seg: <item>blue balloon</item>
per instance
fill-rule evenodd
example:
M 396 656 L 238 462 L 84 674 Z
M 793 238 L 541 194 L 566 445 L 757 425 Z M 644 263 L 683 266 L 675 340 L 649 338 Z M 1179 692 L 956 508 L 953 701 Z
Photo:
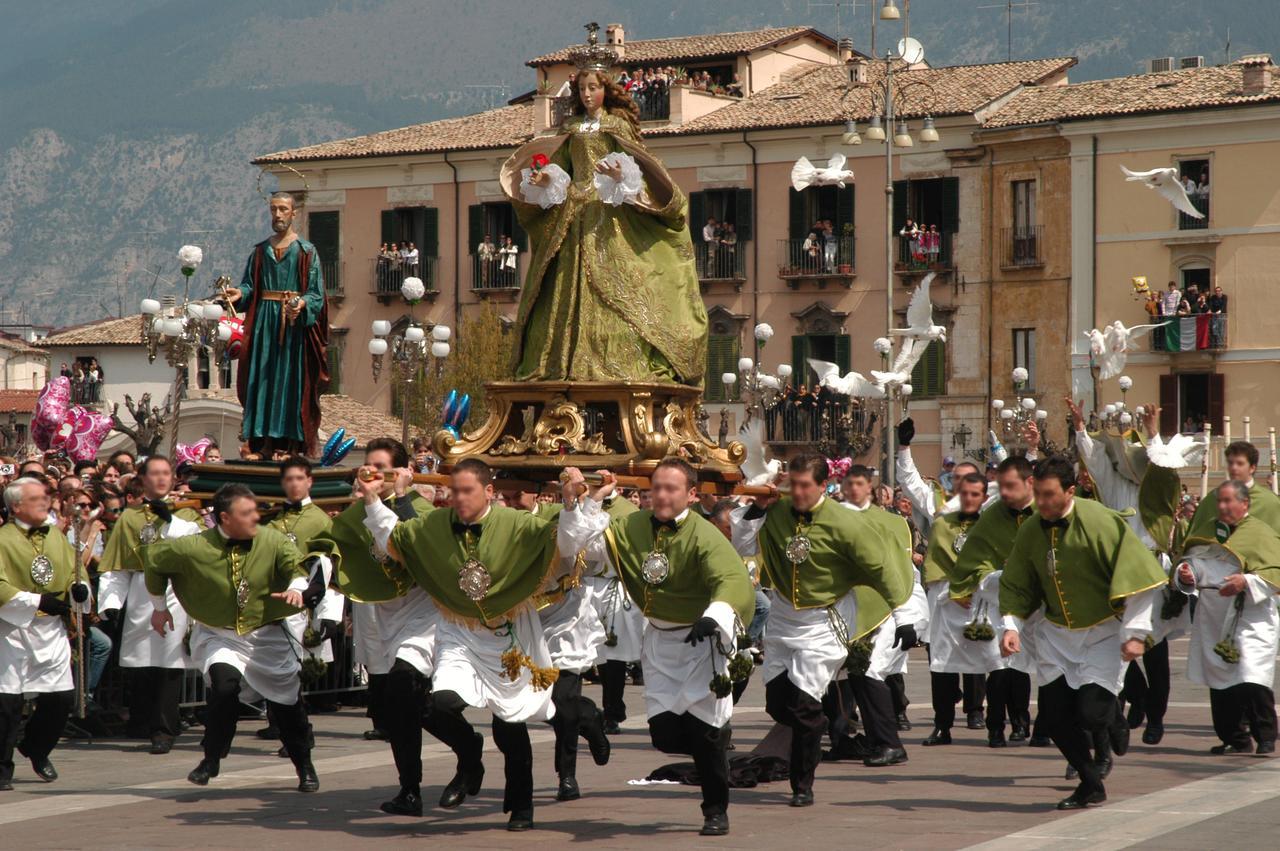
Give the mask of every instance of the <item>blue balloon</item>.
M 330 462 L 327 466 L 335 466 L 346 457 L 357 442 L 355 438 L 348 438 L 339 445 L 334 452 Z
M 459 405 L 458 412 L 453 422 L 455 427 L 460 429 L 465 422 L 469 414 L 471 401 L 469 394 L 464 394 Z
M 338 427 L 324 445 L 321 455 L 321 464 L 325 466 L 329 465 L 329 460 L 334 450 L 344 438 L 345 434 L 345 427 Z
M 448 394 L 445 399 L 443 407 L 442 418 L 445 423 L 451 422 L 457 402 L 458 395 L 456 389 L 452 389 Z

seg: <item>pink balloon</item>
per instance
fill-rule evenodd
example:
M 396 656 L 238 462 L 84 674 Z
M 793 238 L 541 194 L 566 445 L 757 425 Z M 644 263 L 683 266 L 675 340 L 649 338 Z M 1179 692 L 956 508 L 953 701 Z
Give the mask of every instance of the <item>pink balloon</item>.
M 203 462 L 206 451 L 213 442 L 211 438 L 205 437 L 191 444 L 178 443 L 175 447 L 175 459 L 178 464 L 186 462 L 194 464 Z
M 58 376 L 46 384 L 38 396 L 35 413 L 32 424 L 32 437 L 38 448 L 44 451 L 50 448 L 53 441 L 57 440 L 57 432 L 67 419 L 71 393 L 70 380 L 64 376 Z
M 62 444 L 69 457 L 77 461 L 94 459 L 102 443 L 113 427 L 111 418 L 98 412 L 89 410 L 77 405 L 70 409 L 67 422 L 59 431 L 59 435 L 64 435 Z

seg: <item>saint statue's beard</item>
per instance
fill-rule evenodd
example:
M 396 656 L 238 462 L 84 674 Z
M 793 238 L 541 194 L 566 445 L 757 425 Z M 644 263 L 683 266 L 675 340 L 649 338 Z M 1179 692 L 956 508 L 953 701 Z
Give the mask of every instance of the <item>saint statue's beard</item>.
M 281 234 L 287 232 L 290 227 L 290 223 L 282 221 L 272 221 L 272 228 L 274 233 Z

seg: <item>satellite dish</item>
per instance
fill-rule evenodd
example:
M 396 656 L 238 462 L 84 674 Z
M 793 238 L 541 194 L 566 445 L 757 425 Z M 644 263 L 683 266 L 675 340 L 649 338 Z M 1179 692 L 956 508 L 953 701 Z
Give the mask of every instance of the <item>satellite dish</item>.
M 924 58 L 924 47 L 917 39 L 908 37 L 899 41 L 897 47 L 897 51 L 899 55 L 907 64 L 912 65 L 922 62 Z

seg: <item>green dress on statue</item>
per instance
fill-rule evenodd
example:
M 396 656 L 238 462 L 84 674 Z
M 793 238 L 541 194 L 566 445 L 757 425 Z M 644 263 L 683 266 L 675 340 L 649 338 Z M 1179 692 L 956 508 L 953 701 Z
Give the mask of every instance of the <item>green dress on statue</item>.
M 516 380 L 657 381 L 701 386 L 706 362 L 707 317 L 699 289 L 687 219 L 687 201 L 659 161 L 647 152 L 630 123 L 621 117 L 604 114 L 597 129 L 581 115 L 566 122 L 563 135 L 532 140 L 515 152 L 502 168 L 502 184 L 531 240 L 531 260 L 517 315 Z M 644 190 L 635 201 L 612 206 L 600 200 L 593 184 L 595 164 L 614 151 L 631 155 L 642 170 Z M 565 201 L 546 210 L 526 202 L 520 189 L 521 169 L 528 168 L 535 153 L 545 155 L 573 178 Z

